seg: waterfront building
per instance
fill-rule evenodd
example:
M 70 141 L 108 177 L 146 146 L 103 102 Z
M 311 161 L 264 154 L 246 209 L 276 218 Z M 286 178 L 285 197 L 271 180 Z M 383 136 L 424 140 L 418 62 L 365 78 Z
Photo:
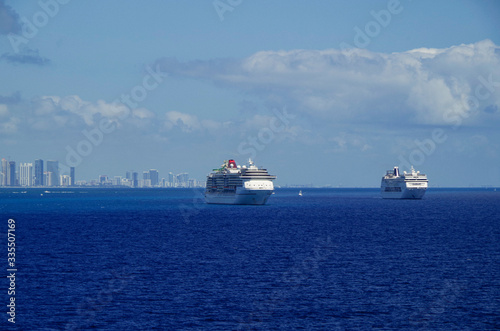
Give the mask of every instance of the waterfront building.
M 60 179 L 59 172 L 59 166 L 58 161 L 53 160 L 49 160 L 45 162 L 47 166 L 47 172 L 49 173 L 53 173 L 49 176 L 50 180 L 45 184 L 48 186 L 58 186 L 59 184 L 59 177 Z
M 28 186 L 28 187 L 33 185 L 33 164 L 31 163 L 22 163 L 20 164 L 19 173 L 19 184 L 22 186 Z
M 68 175 L 61 175 L 60 178 L 60 186 L 71 186 L 71 177 Z
M 0 185 L 3 186 L 7 186 L 7 179 L 8 161 L 4 158 L 2 158 L 1 167 L 2 165 L 1 180 Z
M 108 181 L 108 176 L 106 175 L 100 175 L 99 178 L 99 185 L 105 185 Z
M 182 173 L 177 175 L 177 185 L 175 186 L 183 187 L 187 187 L 188 183 L 189 177 L 188 173 Z
M 17 185 L 16 176 L 16 165 L 15 161 L 10 161 L 8 162 L 7 173 L 7 186 L 15 186 Z
M 151 186 L 158 186 L 159 182 L 159 174 L 157 170 L 155 169 L 150 169 L 149 172 L 149 178 Z
M 52 183 L 53 173 L 48 171 L 45 171 L 44 174 L 44 184 L 45 182 L 47 186 L 51 186 L 50 183 Z
M 70 173 L 69 178 L 70 176 L 70 182 L 69 186 L 74 186 L 76 182 L 75 175 L 75 167 L 70 167 Z
M 44 179 L 44 173 L 43 160 L 39 159 L 37 159 L 35 160 L 34 171 L 34 185 L 37 186 L 42 186 L 45 184 Z
M 134 187 L 134 188 L 138 186 L 138 173 L 136 172 L 132 172 L 132 187 Z
M 177 176 L 176 176 L 171 172 L 169 172 L 168 177 L 168 186 L 171 187 L 175 187 L 177 182 Z

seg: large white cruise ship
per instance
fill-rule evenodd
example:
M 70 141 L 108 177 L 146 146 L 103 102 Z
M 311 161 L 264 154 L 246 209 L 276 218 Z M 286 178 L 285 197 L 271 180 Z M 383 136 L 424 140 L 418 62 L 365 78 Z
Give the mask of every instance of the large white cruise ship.
M 273 193 L 274 187 L 272 182 L 276 177 L 269 174 L 266 169 L 259 168 L 249 159 L 249 166 L 237 166 L 235 160 L 224 161 L 224 163 L 219 169 L 215 169 L 207 177 L 205 196 L 206 203 L 219 204 L 239 204 L 262 205 L 266 203 L 270 195 Z
M 412 165 L 410 174 L 405 172 L 401 175 L 397 166 L 392 170 L 388 170 L 386 174 L 382 179 L 381 184 L 381 192 L 382 198 L 397 199 L 421 199 L 424 195 L 428 186 L 428 180 L 426 175 L 417 171 L 416 172 Z

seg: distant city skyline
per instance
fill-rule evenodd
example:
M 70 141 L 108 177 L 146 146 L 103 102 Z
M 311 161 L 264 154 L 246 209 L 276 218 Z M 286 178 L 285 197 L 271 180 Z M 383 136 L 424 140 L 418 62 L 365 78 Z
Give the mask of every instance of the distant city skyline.
M 189 173 L 180 173 L 175 175 L 170 171 L 166 177 L 160 178 L 158 170 L 154 169 L 150 169 L 142 172 L 142 179 L 139 179 L 139 172 L 132 170 L 125 171 L 125 176 L 114 175 L 110 176 L 106 175 L 100 175 L 95 179 L 76 179 L 76 171 L 75 167 L 70 167 L 68 172 L 60 173 L 59 161 L 55 160 L 49 160 L 45 161 L 46 166 L 44 171 L 44 159 L 36 159 L 34 163 L 22 162 L 17 166 L 15 161 L 2 158 L 0 172 L 0 187 L 59 187 L 82 186 L 124 186 L 136 188 L 147 187 L 166 187 L 171 188 L 182 187 L 191 188 L 204 186 L 205 182 L 189 177 Z

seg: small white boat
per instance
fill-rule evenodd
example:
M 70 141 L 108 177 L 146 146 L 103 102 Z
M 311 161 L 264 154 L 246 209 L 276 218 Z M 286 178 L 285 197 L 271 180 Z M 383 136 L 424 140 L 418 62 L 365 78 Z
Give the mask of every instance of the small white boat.
M 299 196 L 302 196 L 303 194 L 301 190 L 299 192 Z

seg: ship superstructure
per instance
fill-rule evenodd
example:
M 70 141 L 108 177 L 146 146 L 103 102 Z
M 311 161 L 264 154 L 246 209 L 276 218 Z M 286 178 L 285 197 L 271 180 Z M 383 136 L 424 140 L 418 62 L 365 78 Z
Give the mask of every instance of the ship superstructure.
M 270 195 L 273 193 L 274 187 L 272 182 L 276 177 L 268 173 L 266 169 L 260 168 L 254 165 L 250 159 L 248 165 L 238 166 L 234 160 L 228 160 L 222 165 L 207 176 L 205 195 L 205 199 L 207 203 L 227 204 L 245 204 L 262 205 L 266 203 Z
M 412 165 L 410 173 L 404 171 L 401 175 L 397 166 L 392 170 L 388 170 L 386 174 L 382 179 L 381 184 L 381 194 L 383 198 L 396 199 L 421 199 L 424 195 L 428 186 L 428 180 L 426 175 L 417 171 L 416 172 Z

